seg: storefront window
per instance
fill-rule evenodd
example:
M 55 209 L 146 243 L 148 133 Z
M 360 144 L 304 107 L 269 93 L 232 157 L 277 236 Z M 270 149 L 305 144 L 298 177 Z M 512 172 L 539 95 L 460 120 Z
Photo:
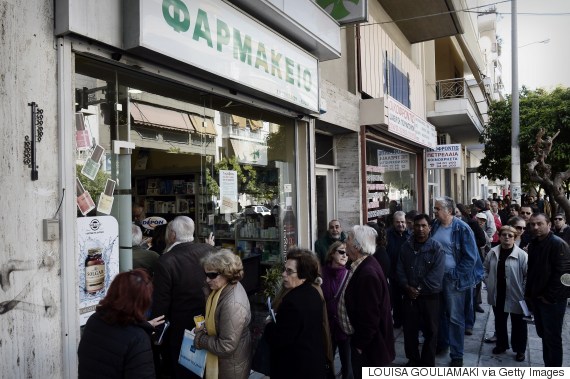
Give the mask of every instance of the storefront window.
M 295 124 L 293 120 L 226 99 L 192 90 L 102 63 L 77 56 L 75 81 L 76 105 L 75 119 L 77 132 L 75 152 L 79 195 L 87 190 L 92 200 L 78 198 L 78 217 L 102 215 L 99 198 L 114 191 L 107 186 L 109 179 L 119 184 L 126 171 L 130 172 L 133 212 L 127 215 L 118 204 L 106 202 L 110 214 L 122 224 L 138 223 L 144 232 L 144 246 L 162 253 L 163 246 L 157 246 L 156 227 L 180 215 L 190 216 L 196 223 L 195 238 L 200 241 L 213 232 L 218 246 L 228 248 L 243 257 L 259 254 L 262 262 L 269 264 L 280 262 L 287 248 L 297 243 L 296 196 Z M 114 140 L 131 141 L 136 146 L 128 161 L 113 152 Z
M 369 141 L 367 141 L 366 146 L 367 195 L 368 207 L 367 220 L 373 220 L 379 217 L 385 217 L 399 210 L 408 211 L 417 208 L 416 155 L 411 153 Z

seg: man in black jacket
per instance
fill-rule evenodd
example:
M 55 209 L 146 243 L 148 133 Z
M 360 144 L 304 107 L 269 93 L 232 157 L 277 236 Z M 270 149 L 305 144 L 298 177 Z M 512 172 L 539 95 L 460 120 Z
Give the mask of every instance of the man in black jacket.
M 567 282 L 570 276 L 570 248 L 564 241 L 551 232 L 551 224 L 549 218 L 540 212 L 530 216 L 529 228 L 534 237 L 528 248 L 528 269 L 525 296 L 527 303 L 531 304 L 535 319 L 535 324 L 538 336 L 542 338 L 544 366 L 549 367 L 561 367 L 563 360 L 562 339 L 561 335 L 564 316 L 567 304 L 568 288 L 563 283 Z
M 155 268 L 153 284 L 154 284 L 152 315 L 165 315 L 166 320 L 170 320 L 170 326 L 162 346 L 163 360 L 170 367 L 172 378 L 197 378 L 194 374 L 177 363 L 185 329 L 191 330 L 194 326 L 193 316 L 204 315 L 206 299 L 203 289 L 205 277 L 200 261 L 207 253 L 215 249 L 209 244 L 194 242 L 194 223 L 191 218 L 184 216 L 178 216 L 167 225 L 166 236 L 168 247 L 165 253 L 161 255 Z
M 430 238 L 430 218 L 425 214 L 420 214 L 414 217 L 413 232 L 413 238 L 408 239 L 402 246 L 397 267 L 398 282 L 404 292 L 403 311 L 404 344 L 406 356 L 409 360 L 407 366 L 434 367 L 438 332 L 440 305 L 440 297 L 445 267 L 445 258 L 443 250 L 438 242 Z M 418 333 L 421 325 L 425 340 L 420 354 L 418 350 Z

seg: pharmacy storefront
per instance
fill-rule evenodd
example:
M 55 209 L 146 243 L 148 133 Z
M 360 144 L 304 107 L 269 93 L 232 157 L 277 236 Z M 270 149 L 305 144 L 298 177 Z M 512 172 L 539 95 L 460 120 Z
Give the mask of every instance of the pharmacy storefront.
M 266 268 L 281 262 L 288 247 L 299 244 L 308 245 L 311 234 L 308 210 L 310 201 L 308 145 L 315 116 L 319 112 L 318 59 L 239 9 L 223 1 L 201 0 L 184 1 L 136 0 L 100 7 L 92 2 L 60 1 L 56 30 L 60 45 L 60 108 L 63 115 L 62 138 L 66 147 L 62 155 L 65 185 L 77 192 L 62 210 L 76 221 L 64 224 L 66 230 L 74 230 L 62 241 L 70 252 L 62 264 L 62 279 L 67 299 L 75 299 L 76 305 L 66 316 L 69 329 L 83 324 L 105 292 L 116 273 L 133 267 L 132 226 L 139 226 L 143 233 L 143 246 L 160 254 L 163 250 L 164 225 L 179 215 L 189 216 L 196 222 L 195 239 L 201 241 L 213 232 L 218 247 L 230 249 L 242 257 L 246 271 L 244 285 L 250 294 L 259 289 L 259 277 Z

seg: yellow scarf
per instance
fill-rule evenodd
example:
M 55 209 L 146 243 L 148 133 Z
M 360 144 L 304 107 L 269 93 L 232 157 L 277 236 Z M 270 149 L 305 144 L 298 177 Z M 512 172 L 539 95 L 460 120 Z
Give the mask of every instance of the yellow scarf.
M 208 336 L 216 336 L 215 314 L 218 301 L 221 294 L 223 290 L 227 284 L 220 289 L 211 292 L 207 300 L 206 307 L 205 325 Z M 210 352 L 208 350 L 206 360 L 206 366 L 205 379 L 218 379 L 218 357 Z

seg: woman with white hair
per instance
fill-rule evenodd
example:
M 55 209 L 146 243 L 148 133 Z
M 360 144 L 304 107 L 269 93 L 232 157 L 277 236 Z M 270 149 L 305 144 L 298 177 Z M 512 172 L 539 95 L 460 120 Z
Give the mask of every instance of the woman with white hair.
M 381 267 L 375 258 L 370 257 L 376 250 L 376 232 L 371 226 L 353 226 L 346 241 L 346 250 L 349 257 L 352 262 L 349 277 L 346 282 L 339 304 L 339 316 L 341 327 L 345 333 L 351 336 L 351 353 L 354 378 L 361 378 L 362 367 L 375 367 L 388 365 L 395 357 L 395 351 L 389 291 L 387 282 Z

